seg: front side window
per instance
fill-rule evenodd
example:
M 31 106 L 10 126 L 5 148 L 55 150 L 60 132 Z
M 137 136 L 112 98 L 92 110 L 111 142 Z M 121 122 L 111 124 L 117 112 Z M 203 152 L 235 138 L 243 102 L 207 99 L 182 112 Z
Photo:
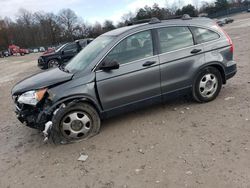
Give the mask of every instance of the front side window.
M 215 32 L 207 29 L 196 27 L 191 27 L 192 31 L 193 32 L 196 39 L 196 42 L 199 44 L 206 42 L 208 42 L 219 38 L 220 37 L 219 34 L 218 34 Z
M 104 61 L 116 61 L 120 64 L 123 64 L 141 59 L 153 56 L 153 45 L 152 40 L 151 31 L 142 31 L 144 32 L 137 33 L 128 37 L 122 41 L 110 51 L 110 53 L 105 57 Z
M 72 51 L 77 49 L 77 47 L 75 43 L 71 43 L 73 44 L 69 44 L 62 50 L 67 51 Z
M 190 31 L 187 27 L 183 27 L 177 26 L 175 27 L 169 27 L 158 29 L 157 28 L 158 33 L 161 51 L 161 53 L 169 52 L 194 45 L 192 33 Z

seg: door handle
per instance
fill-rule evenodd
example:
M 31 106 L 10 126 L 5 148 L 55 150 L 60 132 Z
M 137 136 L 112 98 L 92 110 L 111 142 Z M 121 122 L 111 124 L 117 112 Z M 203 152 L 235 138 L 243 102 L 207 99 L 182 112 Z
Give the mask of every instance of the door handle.
M 194 54 L 198 53 L 202 51 L 201 49 L 194 49 L 189 53 Z
M 156 63 L 156 61 L 148 61 L 144 63 L 143 66 L 145 67 L 150 66 Z

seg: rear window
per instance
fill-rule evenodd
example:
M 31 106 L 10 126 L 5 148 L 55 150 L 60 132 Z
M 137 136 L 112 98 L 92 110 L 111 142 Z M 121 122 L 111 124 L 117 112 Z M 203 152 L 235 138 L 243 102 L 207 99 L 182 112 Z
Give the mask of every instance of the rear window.
M 191 27 L 192 30 L 194 34 L 194 36 L 196 40 L 196 41 L 198 44 L 211 41 L 219 38 L 220 37 L 218 33 L 215 32 L 208 29 L 201 28 L 197 27 Z
M 157 29 L 159 37 L 160 43 L 161 53 L 169 52 L 194 45 L 193 37 L 191 32 L 190 31 L 187 27 L 183 27 L 179 26 L 177 27 L 170 27 Z

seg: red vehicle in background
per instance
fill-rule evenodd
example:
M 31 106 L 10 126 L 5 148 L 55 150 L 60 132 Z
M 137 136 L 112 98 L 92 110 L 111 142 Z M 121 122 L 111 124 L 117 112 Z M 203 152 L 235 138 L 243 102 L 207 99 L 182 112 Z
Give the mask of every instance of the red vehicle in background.
M 55 48 L 49 48 L 42 54 L 44 55 L 49 54 L 55 52 Z
M 20 48 L 19 46 L 15 45 L 9 45 L 9 50 L 11 54 L 12 55 L 16 55 L 20 54 L 22 56 L 29 53 L 29 50 Z

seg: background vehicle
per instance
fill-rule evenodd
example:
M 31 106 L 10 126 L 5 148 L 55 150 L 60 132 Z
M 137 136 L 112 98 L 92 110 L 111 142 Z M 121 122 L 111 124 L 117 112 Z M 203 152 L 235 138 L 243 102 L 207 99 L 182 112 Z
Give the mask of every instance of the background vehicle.
M 22 49 L 22 47 L 19 51 L 20 53 L 24 55 L 25 54 L 29 54 L 29 50 L 27 49 Z
M 215 22 L 220 26 L 224 26 L 225 24 L 225 22 L 220 20 L 217 20 L 216 18 Z
M 250 9 L 248 9 L 247 12 L 250 12 Z
M 40 47 L 39 50 L 41 52 L 45 52 L 45 48 L 44 47 Z
M 226 24 L 232 23 L 234 20 L 232 18 L 226 17 L 228 18 L 224 18 L 217 20 L 220 22 L 225 25 Z
M 55 48 L 50 47 L 42 54 L 44 55 L 49 54 L 55 52 Z
M 33 48 L 33 53 L 38 53 L 39 51 L 39 49 L 35 48 L 34 50 Z
M 218 95 L 223 84 L 236 74 L 237 68 L 233 57 L 234 47 L 230 38 L 213 20 L 205 18 L 189 18 L 185 15 L 184 19 L 163 21 L 154 18 L 148 23 L 129 26 L 111 31 L 100 36 L 84 49 L 64 67 L 58 68 L 43 72 L 18 83 L 12 90 L 12 95 L 17 107 L 16 112 L 20 121 L 31 127 L 43 130 L 46 136 L 50 129 L 52 138 L 55 142 L 73 142 L 88 138 L 98 133 L 100 128 L 100 120 L 115 115 L 165 101 L 172 97 L 187 93 L 191 93 L 195 101 L 202 103 L 214 100 Z
M 19 46 L 12 44 L 14 45 L 9 45 L 9 50 L 11 55 L 16 55 L 20 54 L 21 56 L 25 55 L 25 50 L 20 48 Z
M 9 51 L 7 50 L 3 50 L 1 51 L 0 52 L 0 57 L 2 58 L 10 56 Z
M 82 50 L 81 49 L 86 47 L 93 39 L 82 39 L 74 42 L 68 43 L 65 44 L 61 46 L 53 52 L 49 53 L 46 53 L 39 57 L 38 62 L 38 66 L 42 69 L 47 69 L 52 67 L 56 67 L 61 65 L 67 62 L 78 53 Z

